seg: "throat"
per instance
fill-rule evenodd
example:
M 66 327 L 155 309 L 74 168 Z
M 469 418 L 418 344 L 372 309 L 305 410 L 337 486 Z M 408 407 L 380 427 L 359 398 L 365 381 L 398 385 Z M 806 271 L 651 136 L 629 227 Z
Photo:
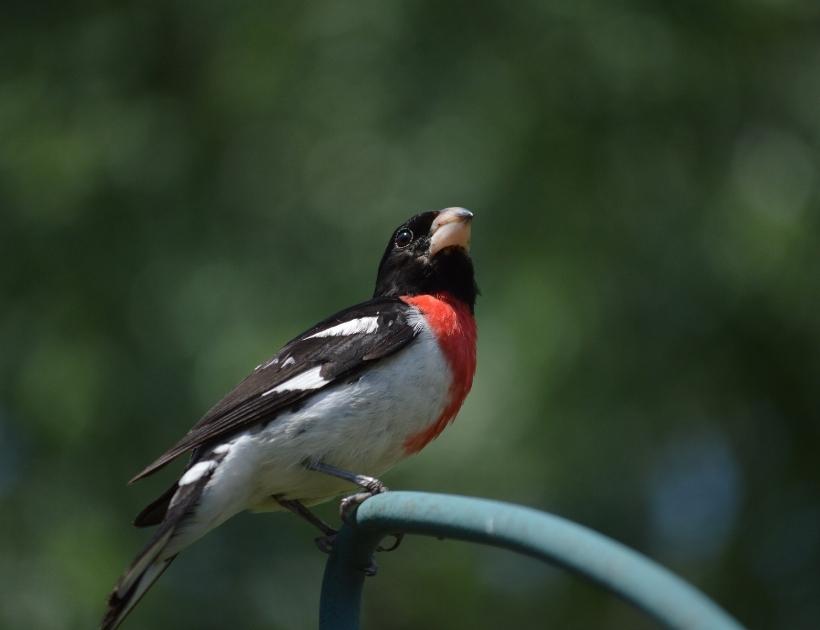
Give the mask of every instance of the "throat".
M 452 377 L 449 393 L 449 400 L 442 412 L 427 428 L 409 437 L 404 443 L 405 453 L 412 454 L 418 452 L 439 435 L 455 418 L 471 388 L 476 367 L 476 344 L 477 332 L 474 318 L 470 306 L 448 293 L 438 293 L 430 295 L 402 296 L 402 301 L 417 308 L 421 312 L 431 329 L 448 364 Z

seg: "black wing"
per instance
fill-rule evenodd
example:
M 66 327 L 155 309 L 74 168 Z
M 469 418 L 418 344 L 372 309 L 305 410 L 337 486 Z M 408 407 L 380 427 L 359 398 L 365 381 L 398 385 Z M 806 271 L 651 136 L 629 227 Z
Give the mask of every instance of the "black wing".
M 242 430 L 255 423 L 273 419 L 278 413 L 339 381 L 351 376 L 369 364 L 394 353 L 412 341 L 417 333 L 412 322 L 408 321 L 411 308 L 396 298 L 376 298 L 344 310 L 323 321 L 286 344 L 272 359 L 259 366 L 220 401 L 177 443 L 133 478 L 132 483 L 151 474 L 180 455 L 211 441 Z M 271 391 L 289 380 L 319 366 L 319 375 L 325 382 L 320 387 L 285 389 L 277 392 Z M 349 323 L 348 329 L 337 329 L 335 334 L 321 335 L 322 331 Z

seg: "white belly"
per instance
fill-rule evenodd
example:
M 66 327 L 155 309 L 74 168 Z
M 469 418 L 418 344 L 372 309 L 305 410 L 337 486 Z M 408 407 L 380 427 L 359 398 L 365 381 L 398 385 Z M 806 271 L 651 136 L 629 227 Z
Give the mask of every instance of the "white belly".
M 314 505 L 353 488 L 347 482 L 304 468 L 305 460 L 320 461 L 351 472 L 376 476 L 386 471 L 405 456 L 404 444 L 407 439 L 435 422 L 448 402 L 451 376 L 446 362 L 430 330 L 425 326 L 410 346 L 368 368 L 352 382 L 341 382 L 315 394 L 299 409 L 282 413 L 265 426 L 254 427 L 238 435 L 228 443 L 229 450 L 204 490 L 196 520 L 210 529 L 243 509 L 274 509 L 276 505 L 271 496 L 295 499 Z

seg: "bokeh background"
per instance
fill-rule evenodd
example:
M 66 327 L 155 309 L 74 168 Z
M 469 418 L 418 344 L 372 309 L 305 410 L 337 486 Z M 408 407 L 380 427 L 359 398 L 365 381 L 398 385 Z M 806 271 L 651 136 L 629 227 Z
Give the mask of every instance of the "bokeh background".
M 285 341 L 330 312 L 370 295 L 380 251 L 394 226 L 415 211 L 461 204 L 474 210 L 474 256 L 481 288 L 479 366 L 475 388 L 456 423 L 422 454 L 385 477 L 392 487 L 479 495 L 528 504 L 584 523 L 650 555 L 708 592 L 751 628 L 809 629 L 820 625 L 820 298 L 820 5 L 813 0 L 650 2 L 646 1 L 198 3 L 170 0 L 160 3 L 6 3 L 0 30 L 0 627 L 50 629 L 95 627 L 109 588 L 147 535 L 129 526 L 132 516 L 168 484 L 174 470 L 127 489 L 124 481 L 178 438 L 215 400 Z M 366 628 L 651 628 L 635 611 L 573 577 L 506 553 L 450 542 L 411 538 L 398 552 L 380 557 L 381 574 L 367 585 Z M 312 545 L 313 531 L 287 515 L 240 515 L 185 553 L 139 606 L 128 628 L 315 628 L 323 557 Z

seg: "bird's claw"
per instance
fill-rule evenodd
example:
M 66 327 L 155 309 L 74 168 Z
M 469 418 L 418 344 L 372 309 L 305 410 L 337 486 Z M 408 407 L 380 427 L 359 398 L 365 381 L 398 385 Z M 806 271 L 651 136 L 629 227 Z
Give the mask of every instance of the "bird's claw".
M 360 566 L 360 570 L 364 573 L 366 577 L 372 577 L 378 574 L 378 567 L 373 558 L 371 557 L 368 564 L 361 567 Z
M 372 478 L 364 487 L 366 491 L 373 495 L 379 494 L 389 491 L 386 485 L 378 479 Z
M 390 552 L 396 550 L 400 545 L 404 537 L 404 533 L 395 533 L 390 535 L 392 535 L 394 539 L 393 544 L 389 546 L 385 546 L 379 545 L 376 549 L 377 552 Z
M 334 533 L 315 538 L 314 541 L 319 550 L 324 553 L 329 554 L 333 552 L 334 547 L 338 534 Z M 378 572 L 378 567 L 372 555 L 367 564 L 359 567 L 366 577 L 374 577 Z M 394 549 L 398 545 L 395 545 L 388 550 Z M 376 550 L 382 550 L 381 548 Z
M 329 554 L 332 552 L 337 538 L 337 532 L 333 532 L 326 535 L 315 538 L 314 541 L 318 549 L 324 553 Z
M 343 498 L 340 503 L 340 517 L 343 522 L 348 524 L 352 523 L 357 508 L 366 500 L 376 495 L 388 491 L 388 488 L 380 480 L 374 479 L 364 486 L 365 491 L 354 494 Z
M 352 521 L 358 506 L 373 495 L 369 492 L 361 492 L 343 498 L 340 502 L 340 506 L 339 511 L 341 520 L 345 523 L 350 524 Z

